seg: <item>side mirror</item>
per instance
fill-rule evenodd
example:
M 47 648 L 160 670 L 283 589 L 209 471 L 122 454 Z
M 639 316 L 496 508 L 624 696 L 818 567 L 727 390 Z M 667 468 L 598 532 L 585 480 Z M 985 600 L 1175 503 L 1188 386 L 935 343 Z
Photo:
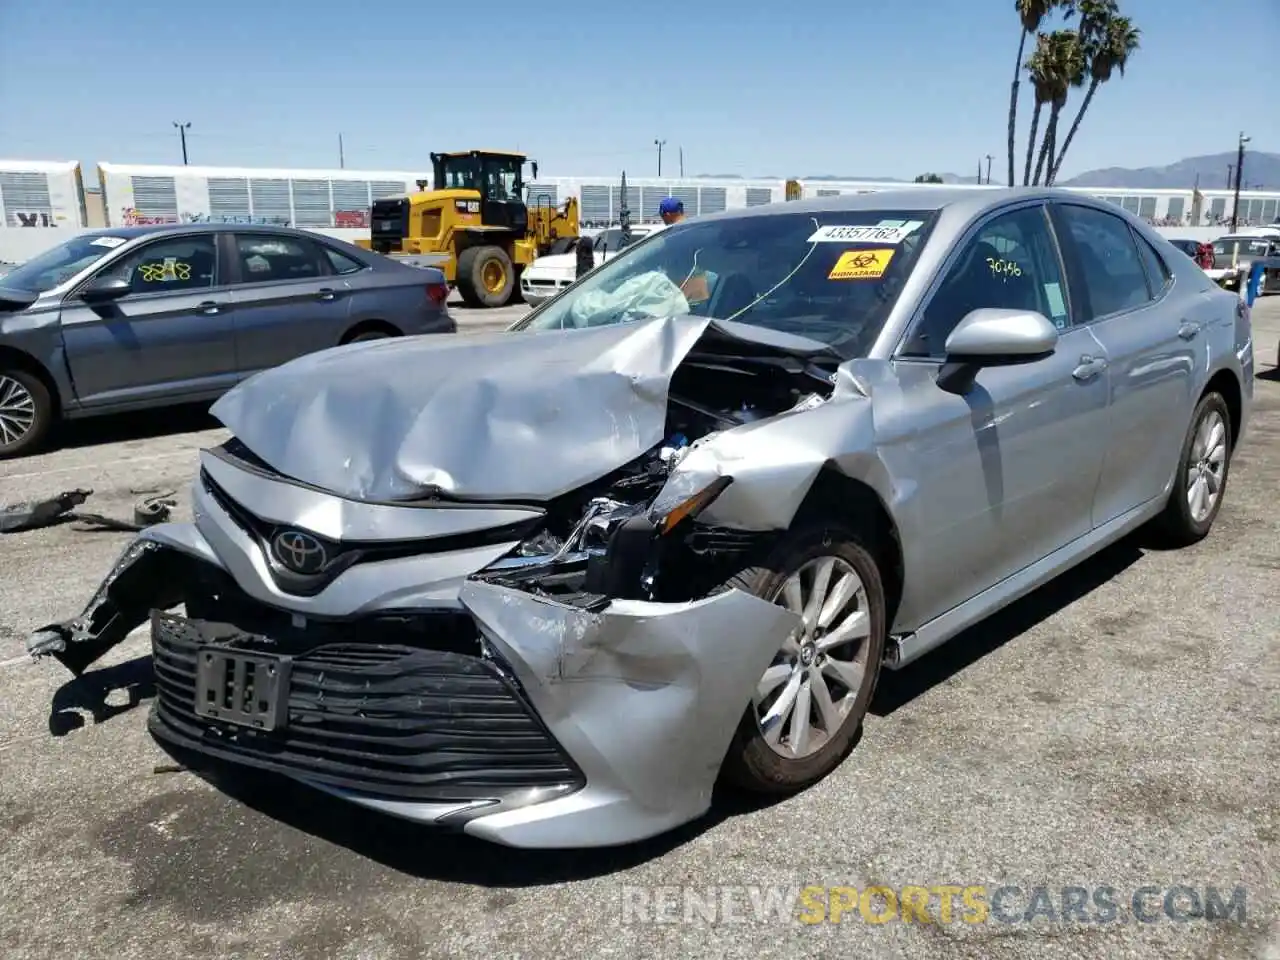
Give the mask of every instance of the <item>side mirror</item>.
M 531 163 L 532 179 L 536 182 L 538 178 L 538 165 L 536 161 L 532 161 Z
M 963 394 L 970 389 L 979 370 L 985 367 L 1032 363 L 1051 355 L 1057 347 L 1058 331 L 1044 315 L 1033 311 L 984 308 L 970 312 L 953 330 L 945 343 L 945 360 L 937 380 L 938 385 L 949 392 Z
M 94 304 L 111 302 L 129 294 L 132 290 L 131 282 L 118 278 L 101 278 L 94 281 L 82 291 L 80 297 L 84 302 Z

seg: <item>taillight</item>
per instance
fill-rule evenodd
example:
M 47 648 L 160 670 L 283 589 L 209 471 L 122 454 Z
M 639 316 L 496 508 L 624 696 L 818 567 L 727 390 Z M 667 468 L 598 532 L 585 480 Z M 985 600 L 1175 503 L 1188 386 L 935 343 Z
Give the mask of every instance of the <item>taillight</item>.
M 426 289 L 428 298 L 434 303 L 438 305 L 443 305 L 447 301 L 449 294 L 449 290 L 447 284 L 441 283 L 432 283 L 427 285 Z

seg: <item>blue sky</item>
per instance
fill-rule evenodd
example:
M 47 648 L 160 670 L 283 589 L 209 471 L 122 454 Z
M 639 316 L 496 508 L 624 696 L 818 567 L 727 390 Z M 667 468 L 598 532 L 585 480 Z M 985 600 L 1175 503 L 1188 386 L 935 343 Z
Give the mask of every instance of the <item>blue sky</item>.
M 180 163 L 176 120 L 190 121 L 189 154 L 193 164 L 336 168 L 341 131 L 349 168 L 427 170 L 429 151 L 478 147 L 518 148 L 538 159 L 543 175 L 654 175 L 657 139 L 665 139 L 663 174 L 675 174 L 683 147 L 685 174 L 910 176 L 927 171 L 971 174 L 990 152 L 997 181 L 1004 164 L 1008 88 L 1019 34 L 1012 0 L 899 0 L 744 4 L 727 0 L 651 0 L 646 4 L 548 0 L 451 4 L 417 0 L 174 3 L 151 0 L 0 0 L 0 157 L 129 163 Z M 1246 84 L 1273 76 L 1280 35 L 1280 0 L 1121 0 L 1143 31 L 1143 46 L 1126 77 L 1101 90 L 1071 150 L 1063 176 L 1102 166 L 1144 166 L 1233 149 L 1241 128 L 1252 134 L 1251 149 L 1280 152 L 1280 123 L 1273 92 L 1250 100 Z M 1030 95 L 1024 83 L 1019 141 L 1024 150 Z

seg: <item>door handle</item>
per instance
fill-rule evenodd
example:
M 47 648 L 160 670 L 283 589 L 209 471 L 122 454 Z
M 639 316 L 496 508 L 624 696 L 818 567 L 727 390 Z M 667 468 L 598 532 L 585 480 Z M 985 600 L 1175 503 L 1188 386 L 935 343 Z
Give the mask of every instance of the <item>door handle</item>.
M 1081 357 L 1079 365 L 1073 370 L 1072 375 L 1078 381 L 1085 382 L 1095 378 L 1107 368 L 1107 360 L 1086 355 Z
M 203 301 L 198 306 L 199 312 L 205 315 L 215 315 L 221 312 L 223 305 L 214 301 Z
M 331 288 L 321 288 L 317 294 L 317 299 L 328 301 L 336 300 L 337 295 L 336 291 Z
M 1191 322 L 1185 322 L 1179 327 L 1178 336 L 1184 340 L 1192 340 L 1197 336 L 1201 329 L 1200 324 Z

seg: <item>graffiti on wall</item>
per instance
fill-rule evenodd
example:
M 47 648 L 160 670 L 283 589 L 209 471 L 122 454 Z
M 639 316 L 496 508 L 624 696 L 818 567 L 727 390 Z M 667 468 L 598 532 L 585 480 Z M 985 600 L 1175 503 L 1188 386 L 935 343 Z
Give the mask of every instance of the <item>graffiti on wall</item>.
M 122 212 L 122 224 L 126 226 L 138 226 L 172 224 L 178 222 L 178 217 L 174 215 L 162 214 L 157 215 L 145 214 L 133 207 L 123 207 Z
M 291 221 L 286 217 L 278 217 L 239 215 L 215 215 L 199 213 L 184 213 L 181 215 L 183 223 L 200 223 L 250 225 L 291 226 Z
M 37 227 L 54 227 L 58 226 L 55 215 L 45 212 L 12 211 L 18 227 L 32 228 Z
M 146 214 L 133 207 L 122 207 L 121 212 L 121 224 L 125 226 L 139 226 L 181 223 L 193 223 L 281 226 L 293 226 L 288 217 L 236 215 L 216 215 L 186 212 L 179 214 Z M 334 213 L 333 225 L 338 228 L 361 229 L 369 227 L 368 210 L 341 210 Z M 32 214 L 16 213 L 24 226 L 53 226 L 52 219 L 48 214 Z M 43 222 L 36 222 L 35 218 L 43 217 Z

